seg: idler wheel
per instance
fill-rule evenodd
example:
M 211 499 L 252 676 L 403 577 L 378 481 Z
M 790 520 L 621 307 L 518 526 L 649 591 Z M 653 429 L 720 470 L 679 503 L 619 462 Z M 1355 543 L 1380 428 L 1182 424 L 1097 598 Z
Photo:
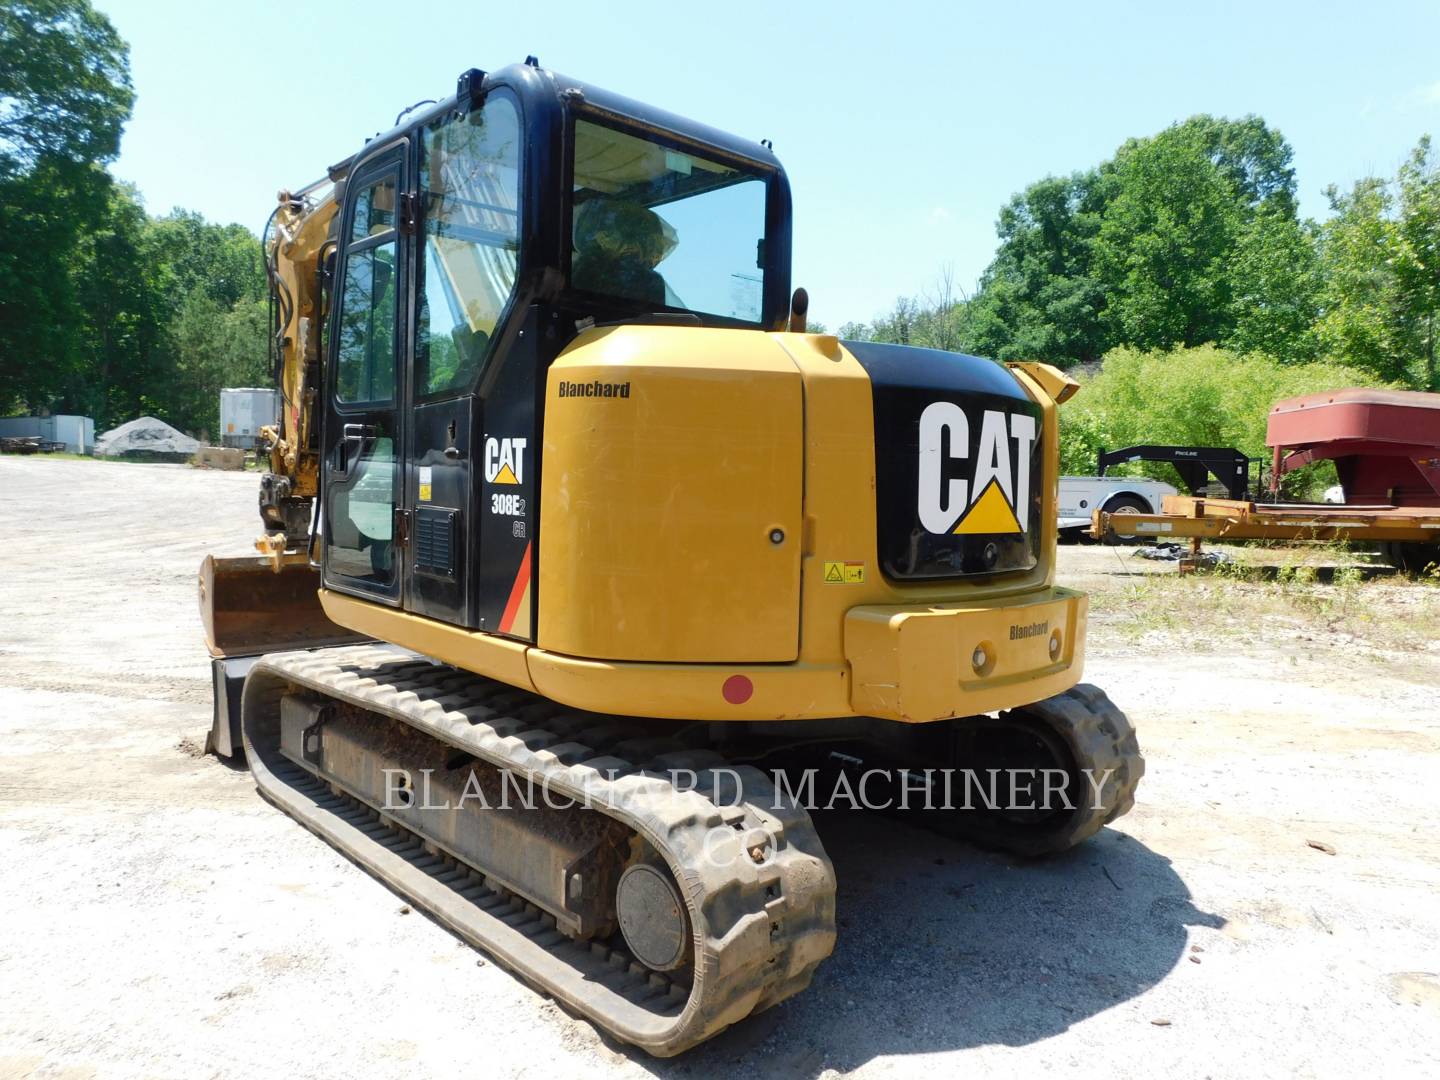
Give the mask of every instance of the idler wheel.
M 627 946 L 640 962 L 653 970 L 663 972 L 675 970 L 686 963 L 690 956 L 691 937 L 687 912 L 671 876 L 667 871 L 650 863 L 637 863 L 624 871 L 616 888 L 616 909 L 620 928 Z

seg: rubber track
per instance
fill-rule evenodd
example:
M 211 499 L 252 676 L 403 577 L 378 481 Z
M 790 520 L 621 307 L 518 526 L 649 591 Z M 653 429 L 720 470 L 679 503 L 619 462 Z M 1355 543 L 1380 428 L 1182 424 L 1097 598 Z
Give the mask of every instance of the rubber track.
M 1030 833 L 1021 830 L 979 838 L 982 843 L 1026 855 L 1051 854 L 1074 847 L 1132 809 L 1134 794 L 1146 768 L 1132 723 L 1101 689 L 1091 684 L 1082 683 L 1047 699 L 1001 714 L 1001 721 L 1012 715 L 1026 716 L 1046 724 L 1066 742 L 1078 768 L 1091 770 L 1092 775 L 1104 778 L 1096 795 L 1089 786 L 1063 828 L 1055 831 Z
M 243 691 L 242 722 L 246 754 L 261 794 L 467 940 L 612 1035 L 661 1057 L 679 1053 L 749 1015 L 803 991 L 835 941 L 835 877 L 806 811 L 776 797 L 770 778 L 748 766 L 736 767 L 746 800 L 734 806 L 717 805 L 706 769 L 726 765 L 717 753 L 685 750 L 669 739 L 631 739 L 623 721 L 564 708 L 528 692 L 377 645 L 266 655 L 250 672 Z M 606 944 L 567 939 L 548 915 L 432 849 L 364 804 L 341 794 L 279 754 L 278 719 L 281 697 L 303 688 L 399 720 L 494 765 L 545 784 L 556 798 L 586 799 L 590 808 L 618 819 L 646 839 L 666 859 L 687 904 L 694 935 L 693 977 L 689 988 L 653 973 Z M 695 790 L 680 790 L 662 771 L 693 768 L 700 775 Z M 750 852 L 759 847 L 764 860 L 757 865 Z

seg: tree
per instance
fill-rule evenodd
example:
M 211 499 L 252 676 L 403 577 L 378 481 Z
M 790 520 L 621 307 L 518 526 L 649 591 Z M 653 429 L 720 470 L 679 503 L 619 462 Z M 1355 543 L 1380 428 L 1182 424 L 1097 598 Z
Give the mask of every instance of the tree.
M 999 247 L 968 313 L 968 332 L 975 349 L 1002 359 L 1036 358 L 1062 365 L 1093 362 L 1118 344 L 1160 347 L 1217 340 L 1246 348 L 1266 346 L 1297 358 L 1309 355 L 1313 343 L 1306 330 L 1314 311 L 1313 236 L 1296 219 L 1292 150 L 1281 134 L 1253 115 L 1237 120 L 1199 114 L 1152 137 L 1128 140 L 1108 162 L 1066 178 L 1048 177 L 1029 186 L 1002 209 L 997 225 Z
M 176 362 L 167 401 L 169 411 L 188 431 L 204 431 L 217 438 L 219 434 L 219 391 L 226 386 L 252 386 L 268 384 L 266 345 L 269 321 L 268 306 L 261 300 L 242 301 L 228 310 L 198 289 L 191 292 L 173 323 Z
M 899 297 L 890 312 L 875 319 L 873 323 L 847 322 L 841 326 L 838 335 L 843 339 L 900 344 L 950 351 L 964 351 L 971 347 L 972 335 L 970 303 L 962 288 L 955 283 L 953 268 L 947 265 L 940 270 L 933 289 L 916 298 Z
M 154 222 L 155 235 L 175 276 L 174 286 L 181 296 L 197 289 L 226 310 L 243 301 L 254 301 L 265 296 L 265 282 L 261 248 L 254 235 L 242 225 L 234 224 L 224 226 L 208 222 L 197 212 L 177 208 Z
M 1002 209 L 996 228 L 1001 242 L 995 260 L 985 274 L 971 314 L 972 348 L 1001 360 L 1035 358 L 1066 365 L 1098 359 L 1106 344 L 1100 317 L 1104 304 L 1104 290 L 1092 271 L 1092 251 L 1105 203 L 1104 186 L 1098 170 L 1063 178 L 1049 177 L 1029 186 Z
M 1312 329 L 1319 314 L 1321 279 L 1316 247 L 1316 229 L 1313 223 L 1301 224 L 1293 215 L 1273 204 L 1264 204 L 1241 231 L 1226 261 L 1225 272 L 1229 284 L 1230 302 L 1226 314 L 1228 326 L 1218 341 L 1238 353 L 1261 352 L 1282 361 L 1303 361 L 1315 358 L 1316 340 Z
M 76 300 L 69 271 L 82 236 L 107 214 L 110 179 L 101 166 L 118 154 L 120 133 L 133 104 L 126 46 L 106 19 L 83 0 L 0 0 L 0 153 L 0 274 L 6 288 L 0 294 L 0 410 L 15 403 L 40 407 L 78 370 L 82 340 L 77 328 L 84 314 Z
M 1151 139 L 1133 142 L 1122 149 L 1112 166 L 1115 194 L 1108 204 L 1094 245 L 1097 276 L 1105 287 L 1107 302 L 1102 318 L 1113 340 L 1143 348 L 1167 348 L 1217 340 L 1225 333 L 1231 295 L 1225 268 L 1243 224 L 1235 187 L 1207 155 L 1203 142 L 1193 130 L 1177 125 Z
M 1295 212 L 1295 178 L 1292 166 L 1293 150 L 1279 132 L 1271 128 L 1258 116 L 1251 115 L 1235 120 L 1201 114 L 1192 117 L 1177 126 L 1177 130 L 1199 147 L 1228 180 L 1241 200 L 1253 210 L 1267 205 L 1276 214 L 1293 216 Z
M 1333 187 L 1327 190 L 1333 214 L 1320 231 L 1320 259 L 1322 268 L 1321 313 L 1314 329 L 1320 351 L 1340 360 L 1365 367 L 1383 379 L 1423 389 L 1440 389 L 1440 374 L 1437 370 L 1437 318 L 1440 314 L 1440 176 L 1428 136 L 1422 138 L 1393 181 L 1375 177 L 1361 178 L 1344 194 Z
M 118 152 L 121 131 L 134 103 L 128 68 L 128 48 L 108 20 L 84 0 L 3 0 L 0 4 L 0 51 L 6 58 L 0 69 L 0 174 L 7 177 L 33 169 L 43 161 L 65 164 L 84 174 L 93 163 L 111 161 Z
M 129 184 L 112 186 L 104 219 L 80 239 L 69 276 L 83 316 L 80 335 L 80 362 L 67 379 L 57 404 L 60 410 L 93 415 L 102 429 L 158 409 L 168 392 L 165 370 L 171 353 L 169 272 L 137 194 Z
M 1426 389 L 1440 389 L 1440 375 L 1437 371 L 1437 317 L 1440 313 L 1440 171 L 1433 157 L 1430 136 L 1422 138 L 1397 177 L 1399 192 L 1399 216 L 1393 236 L 1395 286 L 1410 352 L 1417 360 L 1411 381 Z
M 179 210 L 157 220 L 147 217 L 137 192 L 127 184 L 111 187 L 103 218 L 78 240 L 67 277 L 80 314 L 73 331 L 76 365 L 51 385 L 48 401 L 56 410 L 93 415 L 102 428 L 150 413 L 185 431 L 217 433 L 219 389 L 266 382 L 268 313 L 259 243 L 243 226 L 209 224 L 200 215 Z

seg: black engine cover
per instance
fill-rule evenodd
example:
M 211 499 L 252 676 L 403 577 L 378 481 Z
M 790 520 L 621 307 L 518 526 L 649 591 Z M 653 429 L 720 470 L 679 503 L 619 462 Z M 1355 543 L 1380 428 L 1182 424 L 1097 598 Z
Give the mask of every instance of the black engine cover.
M 872 385 L 876 463 L 877 552 L 882 572 L 895 580 L 938 579 L 1029 570 L 1038 560 L 1043 496 L 1042 411 L 1005 367 L 992 361 L 963 354 L 900 345 L 847 341 L 843 343 L 867 371 Z

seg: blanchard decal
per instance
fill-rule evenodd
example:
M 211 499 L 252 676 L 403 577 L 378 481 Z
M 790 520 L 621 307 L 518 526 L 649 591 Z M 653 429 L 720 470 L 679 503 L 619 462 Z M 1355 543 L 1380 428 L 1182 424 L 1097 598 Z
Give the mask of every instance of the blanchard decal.
M 525 451 L 528 442 L 527 438 L 506 438 L 486 437 L 484 451 L 484 474 L 486 481 L 496 484 L 519 485 L 524 483 Z
M 972 413 L 951 401 L 937 401 L 924 408 L 919 421 L 917 506 L 919 521 L 932 534 L 1025 534 L 1022 518 L 1028 517 L 1031 451 L 1038 431 L 1034 416 L 991 409 Z M 972 461 L 970 456 L 971 430 L 978 423 L 978 448 Z
M 589 382 L 573 382 L 561 380 L 558 386 L 558 396 L 562 398 L 578 397 L 595 398 L 630 398 L 630 382 L 618 383 L 604 382 L 597 380 Z
M 1029 624 L 1012 624 L 1009 629 L 1009 636 L 1012 641 L 1025 639 L 1045 635 L 1049 629 L 1049 621 Z

